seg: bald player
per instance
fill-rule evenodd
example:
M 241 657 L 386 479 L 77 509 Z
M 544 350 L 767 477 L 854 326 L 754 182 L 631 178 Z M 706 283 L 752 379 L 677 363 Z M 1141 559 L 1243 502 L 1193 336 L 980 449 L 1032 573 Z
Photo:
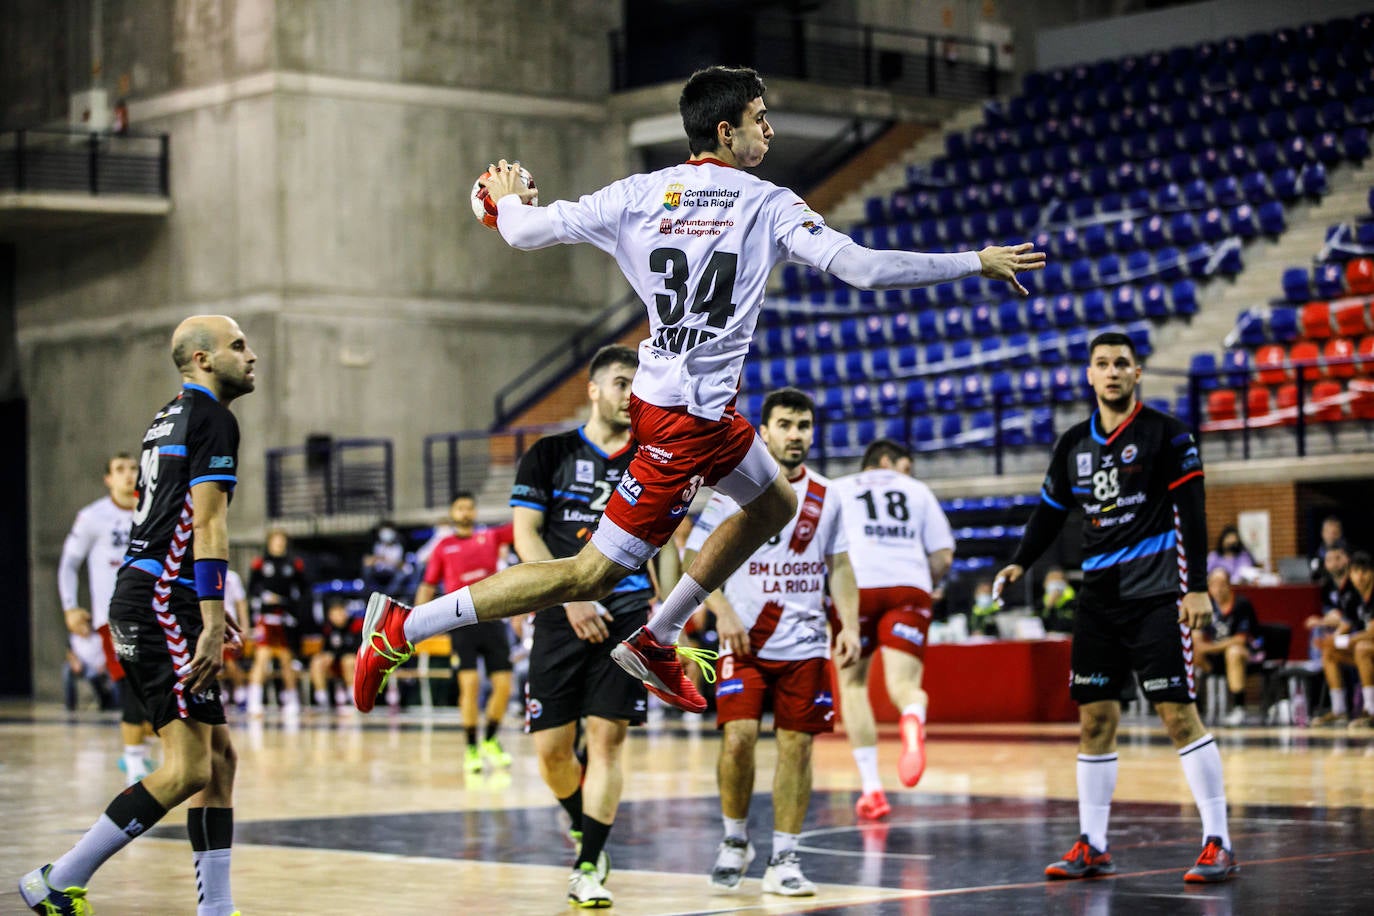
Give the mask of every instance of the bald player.
M 235 755 L 217 687 L 227 629 L 223 598 L 228 556 L 227 508 L 237 479 L 239 430 L 228 404 L 253 390 L 255 356 L 236 322 L 224 316 L 197 316 L 184 320 L 173 333 L 172 356 L 182 379 L 182 391 L 159 411 L 143 436 L 129 553 L 118 575 L 110 608 L 111 635 L 129 687 L 136 692 L 162 742 L 162 766 L 118 795 L 74 847 L 52 863 L 24 875 L 19 888 L 25 903 L 37 913 L 79 914 L 91 912 L 85 885 L 106 860 L 159 821 L 171 808 L 190 800 L 187 821 L 200 894 L 197 916 L 230 916 L 234 912 L 229 877 Z

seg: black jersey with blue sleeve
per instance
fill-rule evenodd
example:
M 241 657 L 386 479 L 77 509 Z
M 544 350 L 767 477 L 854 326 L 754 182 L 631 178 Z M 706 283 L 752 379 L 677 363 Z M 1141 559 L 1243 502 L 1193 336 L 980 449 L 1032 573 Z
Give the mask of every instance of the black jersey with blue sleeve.
M 195 593 L 192 571 L 195 557 L 191 487 L 204 482 L 218 482 L 231 493 L 237 482 L 239 431 L 235 416 L 205 387 L 187 382 L 178 396 L 159 411 L 145 433 L 140 454 L 138 484 L 139 500 L 134 510 L 129 549 L 116 584 L 116 600 L 131 587 L 143 591 L 150 581 L 147 577 L 161 577 L 166 569 L 173 583 Z
M 1178 419 L 1138 403 L 1130 415 L 1112 432 L 1103 431 L 1099 412 L 1068 430 L 1059 439 L 1040 494 L 1041 501 L 1012 562 L 1026 567 L 1046 549 L 1072 507 L 1084 513 L 1083 554 L 1084 596 L 1100 603 L 1157 598 L 1206 589 L 1206 536 L 1202 461 L 1191 431 Z
M 613 454 L 607 454 L 590 441 L 582 428 L 541 438 L 520 460 L 509 505 L 538 510 L 544 514 L 541 536 L 555 558 L 574 556 L 590 540 L 612 494 L 629 465 L 634 452 L 632 444 Z M 639 571 L 621 580 L 611 595 L 599 602 L 614 615 L 643 609 L 652 594 L 651 583 L 646 573 Z

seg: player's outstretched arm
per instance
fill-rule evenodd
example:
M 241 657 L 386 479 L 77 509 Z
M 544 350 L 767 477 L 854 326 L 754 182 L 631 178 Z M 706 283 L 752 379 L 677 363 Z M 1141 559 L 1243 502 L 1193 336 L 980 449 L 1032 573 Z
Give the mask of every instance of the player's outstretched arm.
M 875 290 L 911 288 L 958 280 L 970 276 L 979 275 L 1012 282 L 1023 295 L 1028 293 L 1014 278 L 1017 272 L 1044 269 L 1044 252 L 1033 251 L 1030 242 L 1017 246 L 985 248 L 982 252 L 929 253 L 894 250 L 877 250 L 847 242 L 835 253 L 826 270 L 854 288 Z
M 982 266 L 981 277 L 1008 282 L 1023 296 L 1029 295 L 1028 291 L 1017 279 L 1017 273 L 1044 269 L 1046 261 L 1044 252 L 1033 250 L 1033 244 L 1029 242 L 1014 246 L 990 246 L 977 253 Z

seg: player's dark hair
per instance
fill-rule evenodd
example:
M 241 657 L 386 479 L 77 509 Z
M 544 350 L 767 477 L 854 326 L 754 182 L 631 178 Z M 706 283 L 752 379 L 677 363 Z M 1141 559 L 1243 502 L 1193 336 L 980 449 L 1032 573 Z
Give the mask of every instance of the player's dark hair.
M 107 458 L 103 474 L 107 475 L 111 473 L 114 462 L 121 460 L 132 460 L 130 453 L 124 451 L 120 451 L 113 454 Z
M 1356 552 L 1351 556 L 1350 563 L 1350 567 L 1368 570 L 1374 570 L 1374 559 L 1369 552 L 1362 550 Z
M 1333 522 L 1343 525 L 1342 519 L 1334 513 L 1323 518 L 1322 523 L 1324 525 Z
M 464 499 L 476 502 L 476 497 L 473 491 L 468 489 L 461 489 L 454 492 L 450 501 L 450 505 L 455 502 L 461 499 Z
M 770 392 L 766 397 L 761 408 L 761 414 L 760 425 L 766 426 L 774 409 L 781 408 L 808 412 L 814 422 L 815 414 L 815 404 L 812 398 L 800 390 L 792 387 L 786 387 Z
M 863 454 L 861 461 L 861 469 L 865 470 L 878 467 L 884 457 L 894 463 L 903 458 L 911 461 L 912 455 L 908 448 L 894 440 L 886 438 L 879 438 L 870 443 Z
M 598 350 L 591 360 L 589 367 L 589 378 L 595 380 L 603 370 L 612 366 L 625 366 L 637 369 L 639 363 L 636 351 L 628 346 L 615 344 L 605 346 Z
M 766 85 L 754 69 L 713 66 L 695 72 L 683 87 L 679 102 L 679 107 L 690 151 L 694 155 L 715 150 L 719 146 L 717 127 L 722 120 L 739 127 L 745 109 L 753 99 L 763 96 Z
M 1139 358 L 1134 344 L 1127 334 L 1117 331 L 1106 331 L 1093 338 L 1089 346 L 1090 360 L 1092 355 L 1099 346 L 1121 346 L 1126 348 L 1130 351 L 1133 361 L 1139 362 Z

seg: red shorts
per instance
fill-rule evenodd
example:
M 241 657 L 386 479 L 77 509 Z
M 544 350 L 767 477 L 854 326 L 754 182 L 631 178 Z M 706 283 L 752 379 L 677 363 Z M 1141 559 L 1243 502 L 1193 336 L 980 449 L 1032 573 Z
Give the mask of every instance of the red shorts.
M 830 661 L 824 658 L 813 658 L 793 661 L 773 661 L 760 659 L 753 655 L 743 656 L 723 655 L 716 662 L 717 681 L 716 694 L 718 728 L 727 722 L 739 720 L 759 720 L 763 715 L 765 697 L 772 696 L 775 727 L 810 734 L 833 732 L 835 714 Z
M 258 623 L 253 630 L 253 641 L 255 649 L 260 648 L 279 650 L 289 650 L 291 646 L 289 635 L 285 626 L 281 624 L 265 623 Z
M 756 436 L 753 426 L 730 405 L 720 421 L 705 420 L 688 413 L 685 407 L 665 408 L 631 397 L 629 409 L 632 435 L 638 446 L 625 474 L 606 507 L 604 516 L 625 532 L 656 547 L 664 546 L 681 522 L 701 486 L 712 486 L 736 468 L 750 451 Z
M 931 617 L 931 598 L 925 591 L 914 587 L 888 587 L 872 589 L 861 589 L 859 595 L 860 637 L 863 657 L 869 657 L 879 645 L 923 659 Z
M 100 626 L 97 630 L 101 638 L 108 674 L 113 681 L 119 682 L 125 679 L 125 672 L 114 649 L 110 628 L 108 624 Z

